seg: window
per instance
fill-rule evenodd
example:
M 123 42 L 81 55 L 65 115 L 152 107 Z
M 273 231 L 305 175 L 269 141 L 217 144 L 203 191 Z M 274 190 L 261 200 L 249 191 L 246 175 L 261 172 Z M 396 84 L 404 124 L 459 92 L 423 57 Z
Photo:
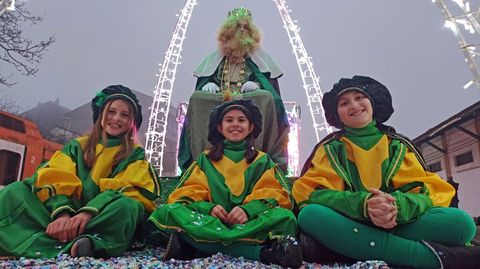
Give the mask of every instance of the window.
M 21 121 L 17 119 L 10 117 L 6 115 L 0 114 L 0 127 L 2 127 L 13 130 L 18 132 L 25 133 L 26 133 L 25 126 L 24 122 Z
M 17 180 L 18 172 L 19 172 L 21 156 L 17 153 L 5 150 L 0 150 L 0 185 L 7 185 Z
M 471 151 L 455 156 L 455 166 L 460 166 L 468 163 L 473 162 L 473 155 Z
M 442 162 L 436 162 L 432 164 L 429 164 L 428 166 L 428 170 L 431 172 L 437 172 L 442 170 L 441 163 Z

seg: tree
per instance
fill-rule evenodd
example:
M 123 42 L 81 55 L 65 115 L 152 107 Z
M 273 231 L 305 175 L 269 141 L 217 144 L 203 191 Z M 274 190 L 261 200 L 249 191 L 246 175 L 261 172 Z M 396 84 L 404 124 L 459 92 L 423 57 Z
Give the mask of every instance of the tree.
M 33 26 L 38 24 L 42 21 L 41 17 L 33 15 L 24 6 L 24 2 L 16 4 L 15 10 L 6 11 L 0 15 L 0 59 L 9 65 L 14 67 L 17 71 L 23 75 L 30 76 L 36 74 L 39 69 L 39 65 L 43 56 L 49 46 L 53 44 L 55 41 L 53 36 L 38 42 L 34 42 L 29 38 L 24 36 L 22 27 L 25 25 Z M 0 84 L 10 87 L 17 83 L 11 82 L 10 79 L 13 75 L 0 74 Z
M 14 99 L 6 95 L 2 95 L 1 97 L 0 95 L 0 109 L 1 111 L 5 111 L 14 114 L 19 114 L 23 109 L 23 107 Z

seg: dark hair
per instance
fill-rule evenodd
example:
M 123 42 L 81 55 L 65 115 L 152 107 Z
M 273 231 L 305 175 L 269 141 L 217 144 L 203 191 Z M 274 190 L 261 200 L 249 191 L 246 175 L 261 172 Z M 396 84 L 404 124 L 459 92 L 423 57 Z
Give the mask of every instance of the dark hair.
M 254 127 L 253 131 L 245 138 L 246 142 L 246 147 L 245 156 L 247 163 L 251 163 L 257 157 L 258 153 L 254 146 L 254 139 L 260 134 L 262 127 L 262 117 L 260 112 L 252 100 L 245 100 L 235 100 L 223 103 L 223 104 L 212 109 L 209 120 L 209 129 L 208 140 L 213 145 L 212 149 L 208 152 L 207 157 L 214 161 L 220 160 L 224 154 L 224 143 L 225 137 L 217 130 L 217 126 L 222 122 L 225 114 L 232 110 L 240 110 Z

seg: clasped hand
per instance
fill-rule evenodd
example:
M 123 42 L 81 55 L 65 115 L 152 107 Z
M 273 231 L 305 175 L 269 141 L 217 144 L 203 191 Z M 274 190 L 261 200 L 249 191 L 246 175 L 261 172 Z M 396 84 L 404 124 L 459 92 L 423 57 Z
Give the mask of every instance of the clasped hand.
M 379 227 L 386 229 L 391 229 L 397 225 L 396 219 L 398 210 L 395 204 L 395 198 L 389 194 L 381 191 L 377 189 L 369 189 L 372 195 L 367 201 L 367 207 L 368 215 L 373 224 Z
M 72 217 L 67 213 L 63 213 L 48 225 L 46 230 L 46 234 L 55 239 L 61 242 L 67 242 L 73 240 L 84 232 L 86 224 L 90 221 L 93 216 L 88 212 L 81 212 L 76 215 Z
M 210 214 L 211 216 L 219 218 L 223 223 L 231 225 L 238 224 L 243 224 L 247 222 L 248 221 L 248 217 L 246 213 L 241 207 L 237 206 L 232 209 L 229 214 L 221 205 L 217 205 L 211 210 Z

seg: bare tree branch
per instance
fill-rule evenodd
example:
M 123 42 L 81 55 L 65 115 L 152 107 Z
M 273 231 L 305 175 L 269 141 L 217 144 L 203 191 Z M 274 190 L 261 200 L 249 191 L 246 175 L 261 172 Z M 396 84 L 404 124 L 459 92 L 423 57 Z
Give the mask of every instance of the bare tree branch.
M 38 24 L 42 21 L 41 17 L 33 15 L 28 10 L 24 8 L 24 3 L 20 3 L 16 5 L 15 10 L 5 12 L 0 15 L 0 60 L 3 61 L 12 66 L 20 73 L 27 76 L 35 75 L 38 71 L 41 60 L 50 45 L 52 45 L 55 41 L 53 36 L 36 43 L 24 36 L 22 27 L 25 25 L 33 26 Z M 8 80 L 13 75 L 8 75 L 0 74 L 0 84 L 10 87 L 16 83 Z
M 1 111 L 5 111 L 14 114 L 20 114 L 23 109 L 23 107 L 14 99 L 6 95 L 2 95 L 1 97 L 0 95 L 0 109 Z

